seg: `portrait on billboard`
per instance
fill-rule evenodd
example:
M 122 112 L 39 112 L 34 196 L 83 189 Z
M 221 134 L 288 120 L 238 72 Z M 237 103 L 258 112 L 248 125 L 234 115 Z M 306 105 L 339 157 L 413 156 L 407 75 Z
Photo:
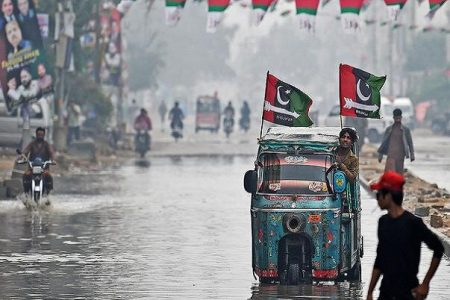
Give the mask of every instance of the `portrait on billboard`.
M 47 73 L 45 57 L 41 33 L 33 0 L 0 0 L 0 81 L 7 108 L 10 112 L 22 105 L 22 110 L 26 112 L 27 105 L 42 98 L 48 98 L 49 94 L 53 93 L 52 81 L 51 76 Z

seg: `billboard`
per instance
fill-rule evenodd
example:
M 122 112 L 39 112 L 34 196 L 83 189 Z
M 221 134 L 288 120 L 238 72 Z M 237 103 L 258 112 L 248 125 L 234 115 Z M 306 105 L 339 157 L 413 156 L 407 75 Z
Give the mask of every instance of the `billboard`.
M 35 8 L 32 0 L 3 0 L 0 9 L 0 81 L 6 104 L 9 111 L 12 111 L 20 105 L 32 102 L 53 93 L 52 78 L 47 72 L 45 58 L 41 33 Z

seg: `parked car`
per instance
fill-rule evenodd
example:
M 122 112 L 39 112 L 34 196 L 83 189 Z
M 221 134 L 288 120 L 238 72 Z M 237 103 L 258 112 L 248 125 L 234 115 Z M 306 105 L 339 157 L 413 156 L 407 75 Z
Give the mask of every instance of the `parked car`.
M 385 97 L 381 97 L 380 102 L 380 119 L 368 119 L 367 137 L 370 143 L 376 143 L 381 142 L 382 137 L 386 128 L 393 124 L 393 111 L 394 107 L 392 103 L 389 99 Z
M 393 102 L 394 109 L 398 108 L 402 110 L 402 123 L 410 129 L 413 130 L 415 127 L 415 120 L 414 107 L 412 102 L 409 98 L 405 97 L 401 97 L 399 98 L 395 98 Z
M 16 147 L 21 144 L 22 134 L 22 119 L 20 116 L 20 109 L 17 109 L 9 113 L 4 102 L 0 102 L 0 146 Z M 36 128 L 39 127 L 48 128 L 51 124 L 51 118 L 49 105 L 43 98 L 37 102 L 31 104 L 30 115 L 30 132 L 33 134 Z
M 450 134 L 450 111 L 446 111 L 446 112 L 434 116 L 431 122 L 431 129 L 433 133 L 438 134 Z

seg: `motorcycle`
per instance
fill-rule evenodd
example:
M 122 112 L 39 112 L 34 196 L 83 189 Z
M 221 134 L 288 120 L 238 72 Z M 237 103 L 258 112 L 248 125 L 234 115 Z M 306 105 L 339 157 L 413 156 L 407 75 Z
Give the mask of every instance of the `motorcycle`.
M 223 122 L 224 130 L 224 131 L 225 132 L 227 139 L 233 130 L 234 123 L 234 119 L 231 117 L 225 117 Z
M 20 150 L 16 150 L 17 154 L 22 155 L 23 159 L 16 162 L 19 164 L 28 164 L 30 169 L 32 173 L 31 188 L 29 194 L 32 200 L 38 205 L 41 203 L 42 198 L 45 193 L 48 195 L 49 191 L 46 189 L 46 185 L 44 181 L 44 176 L 43 174 L 47 168 L 51 165 L 56 165 L 56 163 L 50 160 L 44 162 L 39 156 L 32 161 L 31 161 L 24 157 Z
M 183 125 L 182 121 L 177 121 L 179 122 L 174 122 L 171 124 L 172 132 L 172 136 L 174 137 L 175 141 L 175 142 L 179 141 L 177 140 L 183 137 L 182 129 L 183 131 Z
M 150 150 L 151 138 L 147 130 L 138 130 L 135 137 L 135 151 L 139 153 L 141 158 L 145 157 L 146 152 Z
M 245 132 L 249 131 L 250 121 L 248 116 L 242 116 L 239 122 L 240 128 L 242 130 Z

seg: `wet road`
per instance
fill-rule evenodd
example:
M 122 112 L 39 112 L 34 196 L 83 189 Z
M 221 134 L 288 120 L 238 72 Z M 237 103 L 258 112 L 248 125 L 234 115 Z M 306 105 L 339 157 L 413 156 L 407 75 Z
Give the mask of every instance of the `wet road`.
M 0 298 L 33 299 L 51 298 L 62 299 L 110 299 L 114 298 L 137 299 L 353 299 L 365 296 L 375 252 L 377 218 L 381 213 L 372 199 L 363 190 L 363 232 L 365 239 L 365 256 L 363 260 L 363 285 L 351 285 L 347 283 L 336 285 L 285 287 L 275 285 L 260 285 L 252 278 L 251 265 L 249 197 L 242 189 L 242 178 L 245 171 L 253 165 L 254 157 L 234 157 L 213 156 L 200 158 L 153 158 L 149 167 L 137 166 L 133 162 L 119 170 L 55 181 L 60 193 L 54 195 L 50 209 L 37 212 L 28 212 L 19 201 L 4 201 L 0 203 Z M 432 283 L 432 290 L 428 299 L 450 299 L 448 287 L 449 261 L 444 260 Z M 424 251 L 420 272 L 422 277 L 431 259 L 430 251 Z

